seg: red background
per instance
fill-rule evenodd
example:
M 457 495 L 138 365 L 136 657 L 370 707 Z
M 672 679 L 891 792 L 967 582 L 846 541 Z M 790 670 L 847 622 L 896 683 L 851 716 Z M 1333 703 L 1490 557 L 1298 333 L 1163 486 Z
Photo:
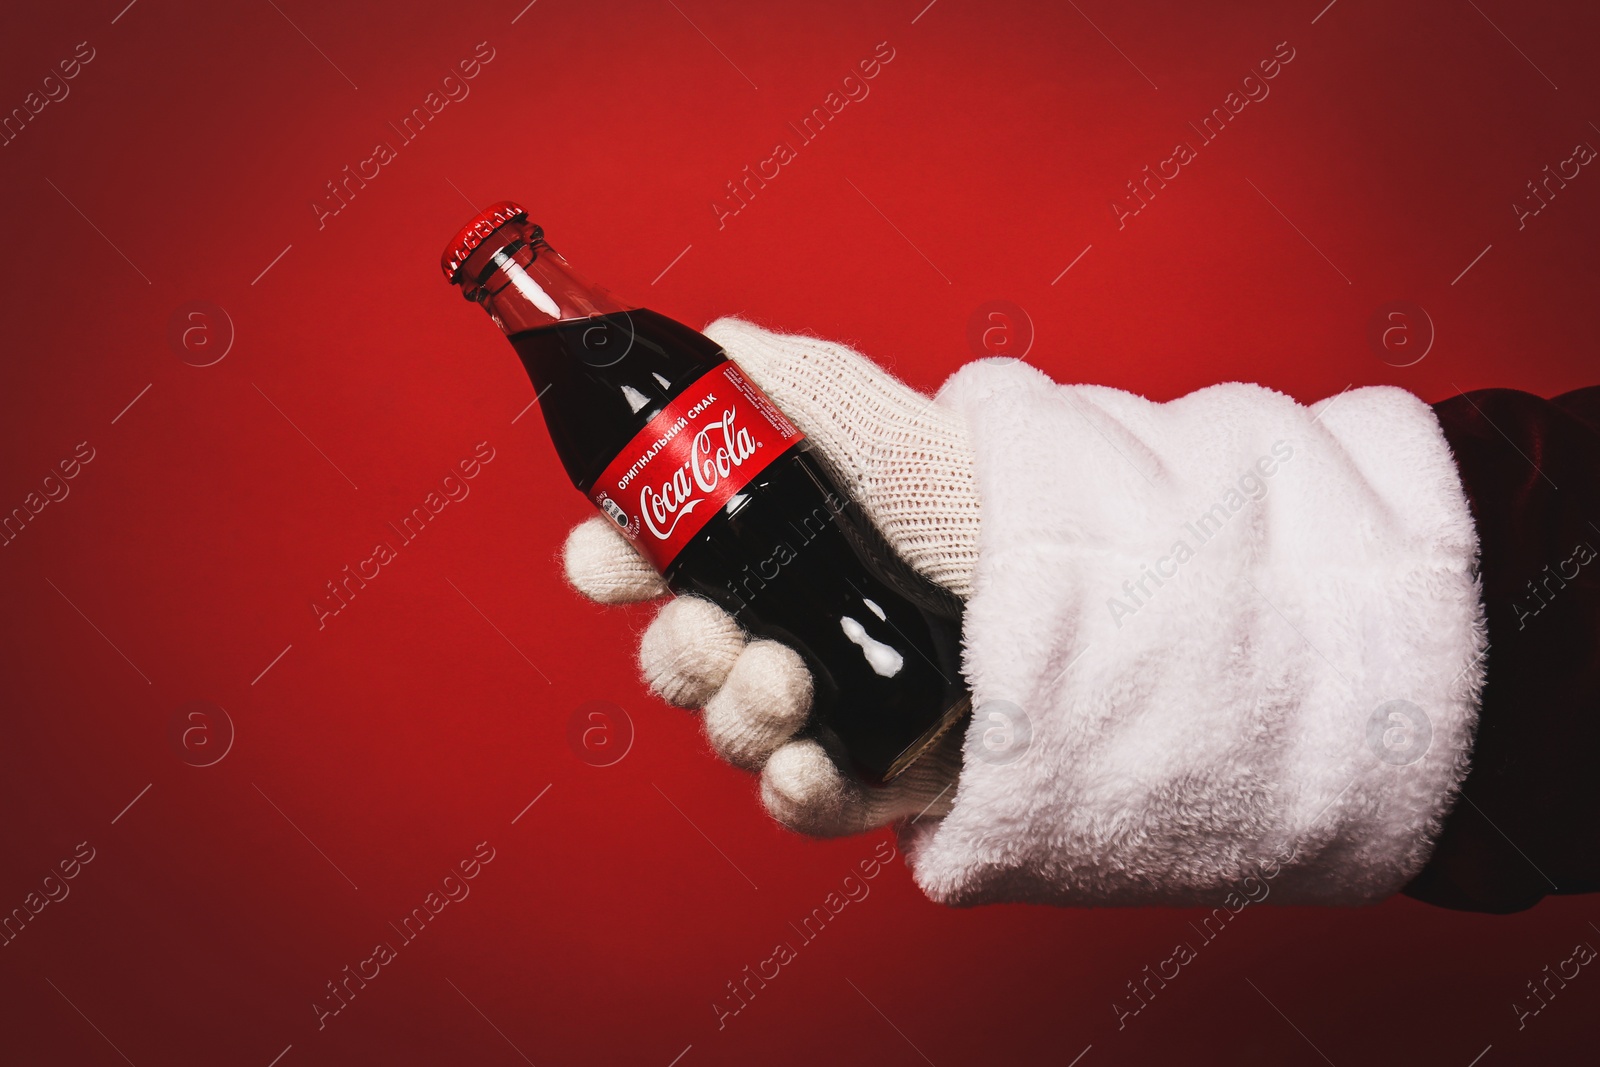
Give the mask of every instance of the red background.
M 1304 2 L 1158 6 L 865 2 L 778 6 L 716 2 L 307 5 L 100 1 L 10 12 L 0 48 L 0 109 L 16 107 L 85 39 L 95 59 L 0 152 L 8 332 L 0 508 L 15 508 L 83 440 L 96 457 L 0 554 L 5 606 L 0 911 L 17 907 L 84 840 L 96 858 L 0 952 L 0 1058 L 17 1063 L 476 1063 L 995 1062 L 1388 1063 L 1552 1063 L 1591 1047 L 1600 978 L 1582 974 L 1519 1032 L 1511 1003 L 1580 941 L 1600 942 L 1594 901 L 1569 897 L 1508 918 L 1447 914 L 1401 898 L 1361 911 L 1250 908 L 1120 1032 L 1110 1004 L 1187 933 L 1193 913 L 940 907 L 921 899 L 898 860 L 720 1031 L 711 1005 L 888 835 L 820 844 L 781 832 L 758 808 L 752 779 L 713 761 L 691 716 L 653 701 L 636 680 L 633 647 L 650 609 L 601 610 L 564 587 L 552 556 L 587 504 L 564 483 L 538 419 L 522 369 L 488 322 L 440 282 L 439 248 L 477 205 L 508 196 L 529 204 L 559 250 L 618 293 L 698 326 L 727 312 L 852 342 L 929 391 L 974 353 L 965 338 L 975 308 L 998 298 L 1024 307 L 1037 335 L 1028 359 L 1055 376 L 1168 398 L 1222 379 L 1258 380 L 1309 401 L 1358 383 L 1400 383 L 1432 401 L 1461 388 L 1506 384 L 1549 394 L 1593 381 L 1600 181 L 1585 170 L 1519 231 L 1512 203 L 1581 140 L 1597 146 L 1596 16 L 1581 4 Z M 470 489 L 320 631 L 309 604 L 483 440 L 496 452 Z M 1285 40 L 1296 58 L 1121 231 L 1108 204 Z M 311 203 L 484 40 L 495 50 L 470 87 L 320 230 Z M 884 40 L 895 57 L 794 162 L 719 229 L 711 203 Z M 311 1005 L 483 840 L 495 860 L 323 1030 Z M 1422 304 L 1438 336 L 1420 364 L 1392 368 L 1367 341 L 1373 314 L 1394 299 Z M 621 763 L 590 767 L 567 741 L 573 711 L 593 699 L 625 708 L 636 737 Z M 168 339 L 174 312 L 193 299 L 222 306 L 237 335 L 224 360 L 197 368 Z M 191 767 L 171 738 L 175 710 L 194 699 L 223 706 L 237 734 L 220 763 Z

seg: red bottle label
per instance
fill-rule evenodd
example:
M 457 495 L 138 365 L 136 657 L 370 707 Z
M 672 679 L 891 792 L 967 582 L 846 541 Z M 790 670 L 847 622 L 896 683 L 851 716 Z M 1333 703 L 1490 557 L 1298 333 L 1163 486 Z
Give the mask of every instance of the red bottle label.
M 682 550 L 736 493 L 803 436 L 768 397 L 730 361 L 719 364 L 683 391 L 645 426 L 603 472 L 589 493 L 592 501 L 658 570 L 664 571 Z

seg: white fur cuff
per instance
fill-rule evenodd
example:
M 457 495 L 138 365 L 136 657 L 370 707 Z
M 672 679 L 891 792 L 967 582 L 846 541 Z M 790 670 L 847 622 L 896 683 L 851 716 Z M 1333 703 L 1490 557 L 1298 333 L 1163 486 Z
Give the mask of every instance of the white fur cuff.
M 907 860 L 924 892 L 939 902 L 1039 901 L 1079 905 L 1214 903 L 1267 863 L 1280 863 L 1274 902 L 1362 904 L 1395 892 L 1420 869 L 1467 766 L 1482 676 L 1483 615 L 1473 570 L 1478 543 L 1453 459 L 1431 410 L 1411 394 L 1388 386 L 1353 390 L 1308 408 L 1260 386 L 1225 383 L 1161 405 L 1106 387 L 1058 386 L 1027 365 L 988 361 L 963 368 L 939 397 L 968 418 L 984 524 L 965 625 L 965 670 L 976 706 L 953 808 L 943 820 L 922 819 L 904 831 Z

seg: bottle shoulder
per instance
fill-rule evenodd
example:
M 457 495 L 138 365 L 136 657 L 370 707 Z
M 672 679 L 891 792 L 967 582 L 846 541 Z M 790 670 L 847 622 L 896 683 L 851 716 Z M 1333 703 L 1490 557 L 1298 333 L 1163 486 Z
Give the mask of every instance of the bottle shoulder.
M 728 359 L 720 346 L 693 329 L 650 309 L 634 309 L 586 319 L 570 320 L 513 335 L 511 341 L 532 380 L 555 447 L 575 487 L 587 493 L 604 468 L 693 383 Z

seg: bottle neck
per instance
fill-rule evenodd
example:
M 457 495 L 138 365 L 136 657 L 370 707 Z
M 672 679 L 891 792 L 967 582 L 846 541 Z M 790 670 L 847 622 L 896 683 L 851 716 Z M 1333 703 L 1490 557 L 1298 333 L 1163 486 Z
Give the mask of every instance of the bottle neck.
M 561 322 L 631 310 L 631 306 L 623 303 L 579 274 L 545 242 L 541 227 L 524 219 L 503 224 L 469 256 L 463 265 L 459 281 L 465 297 L 480 304 L 507 336 Z

